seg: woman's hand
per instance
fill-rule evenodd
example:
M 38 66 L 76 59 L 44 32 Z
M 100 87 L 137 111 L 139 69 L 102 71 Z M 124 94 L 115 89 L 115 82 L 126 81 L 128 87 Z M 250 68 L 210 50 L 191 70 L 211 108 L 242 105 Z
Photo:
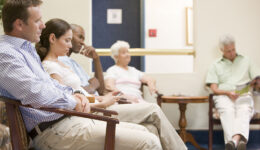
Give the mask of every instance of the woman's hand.
M 152 96 L 152 94 L 157 92 L 156 85 L 156 80 L 150 77 L 151 76 L 144 75 L 141 79 L 140 81 L 143 83 L 146 83 L 148 87 L 150 93 Z
M 128 95 L 124 94 L 118 97 L 126 99 L 127 102 L 135 103 L 139 103 L 140 102 L 139 98 L 131 95 Z
M 156 88 L 153 84 L 151 85 L 148 84 L 148 88 L 151 95 L 155 93 L 157 93 L 157 89 Z
M 108 93 L 107 95 L 101 97 L 101 100 L 99 97 L 99 101 L 101 101 L 101 103 L 105 106 L 103 107 L 107 107 L 111 105 L 112 105 L 118 101 L 120 97 L 118 96 L 113 96 L 116 94 L 114 92 L 110 92 L 112 93 Z

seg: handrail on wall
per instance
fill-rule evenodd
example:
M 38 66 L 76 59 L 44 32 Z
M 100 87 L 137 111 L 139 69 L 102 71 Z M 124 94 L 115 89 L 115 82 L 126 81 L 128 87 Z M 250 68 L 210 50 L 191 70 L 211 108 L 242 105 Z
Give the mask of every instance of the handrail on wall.
M 132 57 L 133 56 L 137 56 L 154 55 L 191 55 L 195 56 L 195 50 L 191 49 L 152 49 L 136 48 L 130 48 L 129 51 Z M 111 54 L 110 49 L 96 49 L 96 53 L 97 52 L 99 56 L 111 56 Z

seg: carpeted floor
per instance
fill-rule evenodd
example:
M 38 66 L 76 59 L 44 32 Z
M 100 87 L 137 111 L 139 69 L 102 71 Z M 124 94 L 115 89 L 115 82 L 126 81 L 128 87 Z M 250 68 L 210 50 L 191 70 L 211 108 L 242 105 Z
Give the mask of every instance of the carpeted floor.
M 247 150 L 260 150 L 260 142 L 257 144 L 248 144 L 247 146 Z M 213 150 L 223 150 L 225 149 L 224 144 L 214 144 L 213 146 Z M 189 143 L 187 143 L 188 150 L 197 150 L 194 146 Z M 200 144 L 200 146 L 206 149 L 208 149 L 208 145 L 206 144 Z

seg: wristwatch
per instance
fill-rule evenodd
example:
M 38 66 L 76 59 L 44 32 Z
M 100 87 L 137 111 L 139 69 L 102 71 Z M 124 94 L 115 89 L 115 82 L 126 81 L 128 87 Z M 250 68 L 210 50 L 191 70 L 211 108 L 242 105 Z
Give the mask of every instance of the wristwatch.
M 72 94 L 77 94 L 75 93 L 81 94 L 85 96 L 85 94 L 80 90 L 76 90 L 72 92 L 74 93 Z

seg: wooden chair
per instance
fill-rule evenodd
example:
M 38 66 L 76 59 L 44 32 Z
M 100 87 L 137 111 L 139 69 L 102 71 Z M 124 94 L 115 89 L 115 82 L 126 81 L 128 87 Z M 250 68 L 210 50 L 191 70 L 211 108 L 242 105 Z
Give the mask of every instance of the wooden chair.
M 9 124 L 12 146 L 13 150 L 25 150 L 29 149 L 29 137 L 26 131 L 24 123 L 19 107 L 25 107 L 32 108 L 31 106 L 27 105 L 21 105 L 20 101 L 0 96 L 0 101 L 1 101 L 5 102 L 6 106 L 7 116 Z M 97 120 L 106 121 L 107 123 L 106 131 L 105 144 L 105 150 L 114 150 L 115 148 L 115 134 L 116 126 L 119 122 L 119 119 L 108 117 L 112 115 L 117 115 L 117 112 L 109 110 L 107 110 L 96 108 L 91 108 L 91 111 L 98 112 L 100 112 L 104 114 L 104 116 L 94 114 L 90 113 L 85 113 L 77 112 L 72 110 L 68 110 L 52 108 L 39 108 L 39 110 L 41 110 L 53 112 L 62 114 L 70 116 L 76 116 L 93 119 Z
M 213 129 L 214 125 L 219 125 L 221 124 L 218 113 L 217 113 L 215 109 L 214 104 L 213 98 L 214 94 L 210 94 L 209 97 L 209 138 L 208 149 L 211 150 L 212 150 L 213 142 Z M 260 124 L 260 113 L 256 113 L 253 117 L 250 122 L 250 124 Z

